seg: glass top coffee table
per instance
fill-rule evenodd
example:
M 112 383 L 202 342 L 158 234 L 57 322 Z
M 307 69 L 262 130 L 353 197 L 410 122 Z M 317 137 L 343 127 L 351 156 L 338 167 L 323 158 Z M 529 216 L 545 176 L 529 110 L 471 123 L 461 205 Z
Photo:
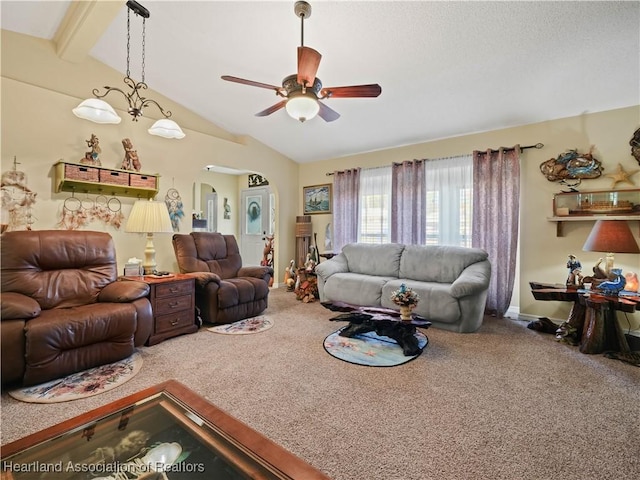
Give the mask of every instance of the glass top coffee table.
M 1 480 L 65 480 L 159 480 L 214 479 L 218 480 L 277 479 L 328 480 L 327 476 L 291 453 L 218 408 L 177 381 L 170 380 L 1 447 Z

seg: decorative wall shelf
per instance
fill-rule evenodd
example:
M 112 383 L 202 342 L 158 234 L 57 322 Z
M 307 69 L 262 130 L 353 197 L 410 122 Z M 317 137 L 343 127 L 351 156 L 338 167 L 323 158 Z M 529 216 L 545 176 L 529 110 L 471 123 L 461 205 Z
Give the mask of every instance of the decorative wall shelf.
M 640 189 L 625 189 L 621 190 L 606 190 L 571 192 L 566 192 L 555 194 L 553 200 L 553 216 L 547 220 L 557 222 L 556 231 L 556 236 L 563 236 L 562 227 L 563 222 L 570 221 L 624 220 L 640 220 Z
M 139 172 L 109 168 L 78 163 L 58 161 L 55 165 L 55 193 L 63 191 L 70 192 L 143 198 L 153 199 L 159 191 L 159 174 L 147 174 Z

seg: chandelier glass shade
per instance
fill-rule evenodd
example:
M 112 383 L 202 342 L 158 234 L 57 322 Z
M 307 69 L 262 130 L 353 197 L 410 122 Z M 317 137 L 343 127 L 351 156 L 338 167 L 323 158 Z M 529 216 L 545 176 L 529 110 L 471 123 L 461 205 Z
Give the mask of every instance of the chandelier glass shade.
M 127 9 L 127 69 L 124 83 L 129 90 L 108 86 L 104 87 L 105 91 L 101 94 L 98 88 L 92 90 L 94 97 L 83 101 L 72 111 L 77 117 L 97 123 L 120 123 L 121 119 L 112 107 L 105 101 L 101 99 L 114 91 L 120 93 L 128 102 L 127 110 L 133 121 L 137 121 L 139 117 L 143 116 L 143 112 L 146 107 L 152 104 L 156 106 L 165 118 L 157 121 L 148 131 L 149 133 L 167 138 L 182 138 L 186 136 L 176 122 L 167 119 L 172 115 L 170 111 L 165 111 L 155 100 L 142 96 L 141 93 L 148 88 L 144 78 L 145 52 L 145 21 L 151 15 L 147 9 L 134 0 L 129 0 L 126 5 Z M 132 11 L 143 18 L 142 41 L 142 80 L 138 83 L 130 77 L 130 61 L 129 57 L 130 45 L 130 13 Z
M 121 118 L 110 105 L 106 102 L 97 98 L 91 98 L 83 101 L 75 108 L 72 111 L 77 117 L 102 124 L 118 124 L 121 122 Z
M 176 122 L 165 118 L 157 121 L 148 129 L 148 133 L 166 138 L 171 138 L 180 139 L 185 137 L 184 133 L 181 129 Z
M 288 114 L 293 118 L 301 122 L 314 118 L 318 114 L 320 107 L 316 98 L 310 91 L 305 93 L 295 93 L 290 95 L 285 107 Z

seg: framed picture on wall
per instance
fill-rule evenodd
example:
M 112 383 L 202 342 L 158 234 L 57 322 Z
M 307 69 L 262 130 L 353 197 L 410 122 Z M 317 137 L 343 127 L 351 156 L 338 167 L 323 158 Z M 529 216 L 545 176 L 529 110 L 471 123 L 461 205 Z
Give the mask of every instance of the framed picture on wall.
M 332 195 L 331 184 L 324 184 L 320 185 L 309 186 L 303 187 L 303 198 L 304 204 L 303 213 L 304 215 L 315 214 L 330 214 L 332 210 Z

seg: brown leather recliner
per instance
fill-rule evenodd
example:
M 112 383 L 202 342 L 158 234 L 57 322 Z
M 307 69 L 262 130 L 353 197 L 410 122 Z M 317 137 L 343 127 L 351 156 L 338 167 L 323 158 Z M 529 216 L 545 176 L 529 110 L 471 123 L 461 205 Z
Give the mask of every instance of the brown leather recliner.
M 189 234 L 174 234 L 173 243 L 178 265 L 181 273 L 190 274 L 196 278 L 196 303 L 203 321 L 211 323 L 225 324 L 259 315 L 268 307 L 269 282 L 273 274 L 273 268 L 264 266 L 243 266 L 236 238 L 232 235 L 204 232 L 193 232 Z
M 1 363 L 2 385 L 12 384 L 33 385 L 97 366 L 124 359 L 132 354 L 137 346 L 143 345 L 149 337 L 153 324 L 151 305 L 147 297 L 149 290 L 147 283 L 134 281 L 118 281 L 115 248 L 111 236 L 104 232 L 43 230 L 6 232 L 0 237 L 1 269 Z

